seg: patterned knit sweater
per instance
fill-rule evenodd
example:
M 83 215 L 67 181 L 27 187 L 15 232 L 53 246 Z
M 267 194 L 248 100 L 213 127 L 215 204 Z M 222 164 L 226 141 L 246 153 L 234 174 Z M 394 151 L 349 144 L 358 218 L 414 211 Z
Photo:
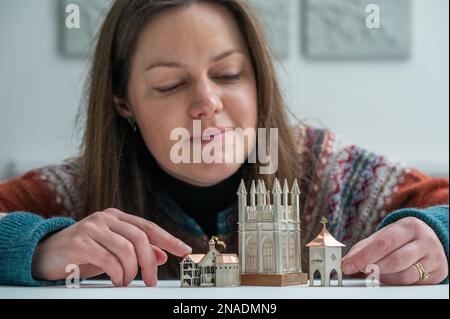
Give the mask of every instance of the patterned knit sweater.
M 301 216 L 302 243 L 310 242 L 320 231 L 319 218 L 325 215 L 330 222 L 329 230 L 337 239 L 347 245 L 347 249 L 359 241 L 373 234 L 377 229 L 406 216 L 414 216 L 423 220 L 436 231 L 448 256 L 448 213 L 449 191 L 448 179 L 430 177 L 413 168 L 366 150 L 347 142 L 328 130 L 302 125 L 295 128 L 297 149 L 293 156 L 312 154 L 314 160 L 312 164 L 312 177 L 306 185 L 302 185 Z M 0 284 L 33 285 L 49 285 L 57 283 L 37 281 L 31 276 L 31 259 L 35 248 L 39 241 L 50 234 L 61 230 L 80 220 L 83 215 L 80 197 L 83 182 L 81 177 L 82 167 L 75 157 L 61 164 L 36 169 L 0 185 L 0 211 L 7 214 L 0 214 Z M 208 239 L 196 221 L 191 218 L 161 189 L 156 195 L 159 210 L 148 218 L 193 247 L 194 254 L 207 251 Z M 229 250 L 237 252 L 237 205 L 218 214 L 217 224 L 219 236 L 226 243 Z M 159 279 L 178 279 L 179 258 L 169 256 L 168 262 L 159 269 Z M 304 270 L 309 266 L 305 248 L 302 260 Z

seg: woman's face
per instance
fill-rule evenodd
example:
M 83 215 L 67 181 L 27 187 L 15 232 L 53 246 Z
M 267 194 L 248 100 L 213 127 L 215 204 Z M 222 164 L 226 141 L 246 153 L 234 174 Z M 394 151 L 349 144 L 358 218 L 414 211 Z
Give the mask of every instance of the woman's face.
M 183 142 L 190 146 L 192 156 L 194 140 L 200 137 L 194 133 L 194 121 L 201 123 L 202 133 L 208 128 L 229 129 L 256 129 L 257 121 L 257 93 L 255 75 L 246 43 L 231 13 L 221 5 L 204 3 L 165 11 L 155 17 L 142 31 L 139 37 L 135 54 L 132 60 L 128 92 L 128 101 L 115 99 L 120 113 L 124 118 L 135 117 L 144 140 L 151 153 L 162 168 L 171 175 L 191 184 L 199 186 L 209 186 L 217 184 L 234 174 L 241 166 L 242 162 L 229 163 L 188 163 L 176 164 L 171 157 L 171 150 L 180 140 L 171 140 L 171 134 L 175 128 L 186 128 L 192 138 Z M 225 134 L 215 137 L 212 141 L 199 144 L 202 150 L 207 147 L 212 150 L 212 143 L 220 143 L 224 145 Z M 234 147 L 244 146 L 245 154 L 254 149 L 254 139 L 247 143 L 240 141 L 233 143 Z

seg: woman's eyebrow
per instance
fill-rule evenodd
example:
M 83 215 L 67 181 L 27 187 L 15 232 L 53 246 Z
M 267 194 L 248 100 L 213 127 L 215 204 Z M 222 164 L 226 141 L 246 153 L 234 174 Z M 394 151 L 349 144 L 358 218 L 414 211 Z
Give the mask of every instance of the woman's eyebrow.
M 152 69 L 160 67 L 173 68 L 186 68 L 187 66 L 188 65 L 176 62 L 156 62 L 158 63 L 153 63 L 146 67 L 144 71 L 146 72 L 151 70 Z M 224 59 L 229 56 L 233 55 L 234 54 L 241 54 L 246 55 L 246 54 L 243 50 L 237 49 L 233 49 L 220 54 L 212 59 L 212 62 L 217 62 Z
M 245 51 L 238 49 L 234 49 L 225 52 L 219 55 L 212 59 L 213 62 L 217 62 L 224 59 L 229 56 L 235 54 L 241 54 L 246 55 Z
M 144 71 L 146 72 L 151 70 L 152 69 L 160 67 L 173 68 L 185 68 L 188 66 L 185 64 L 183 64 L 175 62 L 156 62 L 158 63 L 154 63 L 146 67 Z

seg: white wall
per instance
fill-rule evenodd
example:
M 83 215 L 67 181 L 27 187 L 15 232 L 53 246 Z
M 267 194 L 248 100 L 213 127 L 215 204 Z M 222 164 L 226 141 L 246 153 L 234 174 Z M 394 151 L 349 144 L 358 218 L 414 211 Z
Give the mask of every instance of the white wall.
M 78 109 L 87 64 L 79 61 L 73 61 L 61 58 L 58 52 L 58 21 L 57 16 L 58 0 L 0 0 L 0 39 L 1 43 L 0 58 L 0 165 L 11 161 L 19 161 L 17 167 L 19 171 L 38 165 L 56 162 L 75 153 L 78 142 L 76 136 L 72 139 L 74 118 Z M 0 179 L 3 174 L 0 167 Z
M 449 126 L 448 69 L 449 5 L 447 0 L 413 0 L 413 50 L 411 60 L 402 62 L 310 62 L 301 57 L 298 32 L 300 28 L 299 15 L 299 2 L 294 0 L 293 7 L 291 56 L 280 70 L 280 78 L 289 103 L 299 117 L 316 119 L 312 123 L 321 123 L 354 142 L 375 151 L 392 156 L 433 174 L 448 174 L 449 152 Z M 0 180 L 5 177 L 4 166 L 11 161 L 18 163 L 18 171 L 26 170 L 33 166 L 56 162 L 75 154 L 80 135 L 73 128 L 74 118 L 79 106 L 87 66 L 86 62 L 63 59 L 58 52 L 58 33 L 57 0 L 0 0 Z
M 302 118 L 311 118 L 354 142 L 369 149 L 395 158 L 420 168 L 432 174 L 448 174 L 449 166 L 449 19 L 449 0 L 412 0 L 412 57 L 407 61 L 345 62 L 312 62 L 304 59 L 298 52 L 300 46 L 298 34 L 292 31 L 292 39 L 293 43 L 291 57 L 280 70 L 281 78 L 289 104 L 296 114 Z M 294 31 L 300 29 L 300 23 L 297 19 L 291 23 Z

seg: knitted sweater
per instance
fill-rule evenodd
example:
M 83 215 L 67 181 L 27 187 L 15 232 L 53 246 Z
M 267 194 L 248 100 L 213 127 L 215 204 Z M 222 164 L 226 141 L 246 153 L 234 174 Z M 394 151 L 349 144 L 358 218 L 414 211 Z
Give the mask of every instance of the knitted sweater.
M 300 125 L 294 129 L 297 149 L 292 154 L 302 159 L 304 154 L 311 154 L 314 160 L 311 164 L 312 177 L 302 186 L 301 215 L 302 243 L 310 242 L 320 231 L 321 226 L 318 221 L 322 215 L 328 217 L 330 233 L 349 248 L 359 241 L 371 235 L 380 228 L 401 218 L 412 216 L 422 219 L 436 232 L 444 247 L 448 259 L 448 238 L 449 234 L 448 219 L 449 188 L 448 179 L 430 177 L 415 169 L 347 142 L 329 130 Z M 83 185 L 82 166 L 77 158 L 72 158 L 59 165 L 53 165 L 33 170 L 22 176 L 0 184 L 0 212 L 8 213 L 0 221 L 0 284 L 27 285 L 49 285 L 58 283 L 37 281 L 31 276 L 31 260 L 35 247 L 44 237 L 61 230 L 80 220 L 83 215 L 80 197 Z M 208 239 L 196 221 L 189 217 L 163 189 L 156 192 L 158 211 L 148 218 L 193 247 L 193 253 L 201 253 L 208 250 Z M 224 241 L 231 252 L 238 250 L 237 233 L 237 204 L 217 215 L 218 236 Z M 179 258 L 170 255 L 167 263 L 159 268 L 159 279 L 179 279 Z M 305 270 L 308 266 L 307 250 L 303 249 L 302 263 Z

